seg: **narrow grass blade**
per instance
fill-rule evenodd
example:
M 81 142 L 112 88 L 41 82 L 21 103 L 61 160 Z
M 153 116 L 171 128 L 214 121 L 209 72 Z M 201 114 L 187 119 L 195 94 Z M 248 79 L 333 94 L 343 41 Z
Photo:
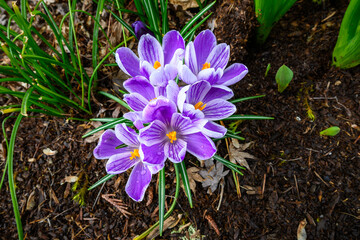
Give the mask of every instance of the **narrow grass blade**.
M 270 120 L 275 118 L 271 117 L 261 116 L 253 115 L 233 115 L 227 118 L 221 120 Z
M 89 191 L 93 189 L 107 181 L 114 177 L 116 175 L 108 174 L 99 180 L 94 184 L 88 188 L 88 192 Z
M 245 169 L 245 168 L 239 165 L 232 163 L 229 161 L 217 155 L 214 155 L 213 158 L 218 161 L 222 163 L 230 169 L 231 169 L 240 174 L 241 175 L 243 175 L 243 173 L 238 170 L 241 169 Z
M 164 35 L 169 31 L 168 16 L 167 12 L 168 10 L 167 8 L 168 4 L 168 0 L 160 0 L 161 11 L 162 19 L 162 34 Z
M 231 133 L 227 132 L 225 135 L 225 137 L 235 138 L 236 139 L 241 140 L 245 140 L 245 138 L 241 137 Z
M 194 35 L 196 30 L 213 14 L 211 13 L 209 14 L 197 24 L 189 31 L 186 34 L 183 38 L 185 39 L 183 40 L 188 40 L 188 38 L 190 42 L 191 40 L 191 36 L 193 36 Z
M 115 126 L 117 124 L 122 123 L 126 121 L 126 119 L 122 118 L 118 119 L 117 119 L 113 121 L 107 123 L 97 128 L 96 128 L 82 136 L 82 138 L 88 137 L 89 136 L 97 132 L 102 130 L 111 128 Z
M 7 116 L 2 122 L 2 131 L 6 146 L 6 150 L 9 148 L 9 144 L 7 138 L 5 126 L 5 122 L 10 118 L 13 116 Z M 2 188 L 2 187 L 6 174 L 8 167 L 8 162 L 6 159 L 6 161 L 3 172 L 2 177 L 0 183 L 0 193 Z M 3 150 L 4 152 L 5 150 L 5 149 Z
M 265 97 L 267 95 L 257 95 L 259 96 L 254 96 L 241 98 L 232 100 L 229 101 L 234 104 L 235 103 L 241 102 L 253 99 Z
M 137 39 L 134 31 L 131 26 L 130 26 L 123 20 L 110 10 L 109 11 L 117 21 L 119 21 L 133 36 Z
M 11 135 L 7 154 L 8 168 L 8 179 L 10 192 L 15 218 L 18 234 L 18 236 L 19 240 L 24 240 L 22 224 L 20 215 L 18 203 L 16 195 L 14 178 L 13 171 L 14 165 L 13 161 L 14 155 L 14 148 L 17 132 L 21 121 L 23 117 L 23 115 L 19 114 L 15 122 Z
M 99 22 L 101 14 L 103 10 L 105 0 L 99 0 L 97 4 L 97 9 L 95 19 L 98 20 L 94 23 L 93 36 L 92 57 L 93 70 L 94 69 L 95 69 L 97 65 L 98 59 L 97 61 L 98 53 L 98 46 L 99 26 L 100 26 Z M 98 80 L 97 79 L 97 71 L 94 71 L 94 81 Z
M 190 185 L 187 172 L 186 169 L 185 162 L 183 161 L 180 163 L 175 164 L 178 165 L 182 180 L 182 181 L 184 185 L 185 192 L 189 202 L 190 207 L 193 208 L 193 205 L 191 191 Z
M 165 204 L 165 169 L 163 168 L 159 173 L 159 185 L 158 189 L 159 199 L 159 228 L 160 236 L 162 236 L 164 224 Z
M 101 91 L 99 91 L 99 93 L 117 102 L 121 105 L 125 107 L 131 111 L 133 111 L 129 106 L 127 103 L 115 96 L 111 94 Z
M 209 5 L 204 8 L 191 19 L 183 28 L 180 32 L 183 37 L 186 32 L 187 34 L 187 32 L 196 21 L 202 17 L 205 13 L 206 12 L 217 2 L 215 1 L 213 1 L 213 2 L 209 4 Z
M 21 107 L 21 114 L 24 116 L 28 116 L 27 113 L 29 99 L 34 89 L 34 87 L 30 87 L 26 92 L 23 99 Z

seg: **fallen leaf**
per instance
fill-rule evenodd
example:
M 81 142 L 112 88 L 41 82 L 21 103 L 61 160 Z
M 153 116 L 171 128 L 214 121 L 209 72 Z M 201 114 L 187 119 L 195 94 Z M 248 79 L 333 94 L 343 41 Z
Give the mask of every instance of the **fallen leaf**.
M 187 171 L 189 182 L 190 188 L 193 193 L 196 194 L 196 183 L 195 181 L 199 182 L 203 182 L 205 180 L 199 173 L 200 169 L 196 167 L 191 167 L 187 169 Z M 183 184 L 181 181 L 181 186 L 185 193 L 185 189 Z
M 174 5 L 178 5 L 182 6 L 183 9 L 186 10 L 190 8 L 195 8 L 199 7 L 196 1 L 197 0 L 170 0 L 170 3 Z
M 256 159 L 256 157 L 244 151 L 245 150 L 255 142 L 252 142 L 254 141 L 243 144 L 239 144 L 237 140 L 238 139 L 232 139 L 232 143 L 230 143 L 230 145 L 229 149 L 230 155 L 229 157 L 231 162 L 234 163 L 239 163 L 240 165 L 246 167 L 251 173 L 251 170 L 246 159 Z
M 78 181 L 78 176 L 66 176 L 63 180 L 62 182 L 73 183 L 77 181 Z
M 299 224 L 297 231 L 297 240 L 305 240 L 307 239 L 307 235 L 306 232 L 305 227 L 307 223 L 306 219 L 302 220 Z
M 240 186 L 244 189 L 245 189 L 247 194 L 249 195 L 253 195 L 258 194 L 260 195 L 262 191 L 261 192 L 261 187 L 254 187 L 247 185 L 242 185 L 244 186 Z
M 26 210 L 32 210 L 34 208 L 35 204 L 35 191 L 34 191 L 32 192 L 31 192 L 28 198 L 26 206 Z
M 171 228 L 175 227 L 181 219 L 182 218 L 182 214 L 180 214 L 176 217 L 172 216 L 169 217 L 164 221 L 163 232 L 168 229 Z M 160 235 L 159 226 L 157 226 L 154 230 L 150 232 L 146 239 L 153 239 Z
M 205 179 L 202 183 L 203 188 L 208 188 L 208 189 L 207 193 L 211 195 L 216 190 L 219 183 L 222 178 L 226 176 L 229 172 L 229 170 L 224 171 L 224 166 L 222 163 L 218 162 L 214 163 L 213 159 L 210 159 L 205 161 L 205 166 L 207 170 L 202 170 L 198 173 Z
M 55 194 L 55 193 L 51 187 L 49 192 L 50 196 L 58 206 L 59 202 L 60 203 L 58 199 Z
M 52 156 L 58 153 L 57 152 L 56 150 L 54 151 L 49 148 L 45 148 L 47 149 L 43 149 L 43 153 L 48 156 Z

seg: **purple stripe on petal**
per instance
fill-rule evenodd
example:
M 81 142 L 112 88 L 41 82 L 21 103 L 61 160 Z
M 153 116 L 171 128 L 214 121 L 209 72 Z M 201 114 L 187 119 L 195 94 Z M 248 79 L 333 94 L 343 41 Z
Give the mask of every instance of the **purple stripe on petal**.
M 206 103 L 212 100 L 219 98 L 226 100 L 227 100 L 233 97 L 233 91 L 229 88 L 225 86 L 219 85 L 217 86 L 212 86 L 212 88 L 211 88 L 203 99 L 203 102 Z
M 222 85 L 229 86 L 234 84 L 241 80 L 248 72 L 248 70 L 246 66 L 242 64 L 238 63 L 236 63 L 230 66 L 231 67 L 226 68 L 222 77 L 216 84 L 220 84 Z
M 185 56 L 185 50 L 180 48 L 176 50 L 172 58 L 168 64 L 176 66 L 179 64 L 183 64 L 184 54 Z
M 131 147 L 133 147 L 138 148 L 140 144 L 138 140 L 138 134 L 131 128 L 125 125 L 127 124 L 123 123 L 121 124 L 117 124 L 115 127 L 115 132 L 118 139 L 119 139 L 127 145 Z
M 154 166 L 150 165 L 148 165 L 145 163 L 143 164 L 147 165 L 148 169 L 150 170 L 151 174 L 155 174 L 157 173 L 164 168 L 165 162 L 164 163 L 157 165 L 152 165 Z
M 216 45 L 216 38 L 214 34 L 209 30 L 204 30 L 198 34 L 194 41 L 194 45 L 196 53 L 198 68 L 198 73 L 202 68 L 203 64 L 205 64 L 206 60 L 209 55 L 211 51 Z
M 124 101 L 135 111 L 141 111 L 144 109 L 148 102 L 148 100 L 143 97 L 143 96 L 138 93 L 130 93 L 132 94 L 128 94 L 124 95 Z
M 153 67 L 155 65 L 153 64 L 157 61 L 162 65 L 164 65 L 164 56 L 162 48 L 159 42 L 152 36 L 148 34 L 141 36 L 138 47 L 138 53 L 141 61 L 145 61 L 149 62 Z
M 116 149 L 116 147 L 122 144 L 123 144 L 116 136 L 115 131 L 111 129 L 108 129 L 102 134 L 98 143 L 96 147 L 93 152 L 95 158 L 100 159 L 107 159 L 111 157 L 112 155 L 123 152 L 119 149 Z
M 167 98 L 175 103 L 177 102 L 177 100 L 179 93 L 180 89 L 178 85 L 175 81 L 171 80 L 172 81 L 169 81 L 167 86 L 166 87 L 166 96 Z
M 124 85 L 124 88 L 131 93 L 138 93 L 148 100 L 148 101 L 155 98 L 154 88 L 151 84 L 146 78 L 142 76 L 138 76 L 125 81 L 123 85 Z
M 236 109 L 235 105 L 225 100 L 221 99 L 215 99 L 207 103 L 206 107 L 202 110 L 204 114 L 206 119 L 214 121 L 229 117 L 230 116 L 236 111 Z
M 177 163 L 182 162 L 186 154 L 187 144 L 184 140 L 180 139 L 178 139 L 172 143 L 170 141 L 166 142 L 164 150 L 166 154 L 170 161 Z
M 193 42 L 191 42 L 186 46 L 185 55 L 185 65 L 190 69 L 192 73 L 197 74 L 198 72 L 198 68 L 197 63 L 196 54 Z
M 160 143 L 149 146 L 144 145 L 146 144 L 141 144 L 141 148 L 140 155 L 142 158 L 144 163 L 151 165 L 157 165 L 162 164 L 165 162 L 166 158 L 164 152 L 164 145 L 163 143 Z
M 122 153 L 111 156 L 109 160 L 107 161 L 106 166 L 106 170 L 108 174 L 117 174 L 125 172 L 127 170 L 135 165 L 140 159 L 140 158 L 135 159 L 131 160 L 130 157 L 131 157 L 131 153 L 130 151 L 128 152 Z
M 187 146 L 187 151 L 196 157 L 201 160 L 205 160 L 211 158 L 216 152 L 216 147 L 213 141 L 212 140 L 201 133 L 195 133 L 186 136 Z
M 141 75 L 143 76 L 147 79 L 149 79 L 151 74 L 155 69 L 149 62 L 145 61 L 140 61 L 140 70 L 139 70 Z
M 208 121 L 206 125 L 204 127 L 201 132 L 205 135 L 212 138 L 220 138 L 224 136 L 226 134 L 227 130 L 226 128 L 221 125 L 215 123 L 210 121 Z
M 164 67 L 161 67 L 156 70 L 152 73 L 150 77 L 150 81 L 153 86 L 166 86 L 170 80 L 174 80 L 178 74 L 177 67 L 169 64 Z
M 151 122 L 157 119 L 163 122 L 167 125 L 169 125 L 171 120 L 171 117 L 173 113 L 177 112 L 176 104 L 170 100 L 161 96 L 156 99 L 151 101 L 150 101 L 143 111 L 143 121 L 146 122 Z
M 136 112 L 128 112 L 123 115 L 124 118 L 129 120 L 133 122 L 135 127 L 139 130 L 143 128 L 144 126 L 142 120 L 142 112 L 140 111 Z
M 142 201 L 144 197 L 146 190 L 149 185 L 151 181 L 152 175 L 148 167 L 141 162 L 139 162 L 134 168 L 132 171 L 125 187 L 125 190 L 129 197 L 136 201 Z
M 147 146 L 152 146 L 152 145 L 161 143 L 167 139 L 166 134 L 167 134 L 167 130 L 165 125 L 160 121 L 158 120 L 154 120 L 150 125 L 146 127 L 141 129 L 139 133 L 141 143 L 145 144 Z
M 198 76 L 197 77 L 199 81 L 203 80 L 208 82 L 212 85 L 217 83 L 219 81 L 223 74 L 223 70 L 220 68 L 219 67 L 216 71 L 214 68 L 208 68 L 210 69 L 205 69 L 199 72 Z
M 197 76 L 185 65 L 180 64 L 179 66 L 178 64 L 178 69 L 179 77 L 182 81 L 188 84 L 192 84 L 196 82 L 197 80 Z
M 230 52 L 230 48 L 227 44 L 223 43 L 214 47 L 210 54 L 209 55 L 206 61 L 210 63 L 210 67 L 216 69 L 220 68 L 223 69 L 225 68 L 229 60 Z
M 139 58 L 130 49 L 125 47 L 118 48 L 115 55 L 116 61 L 122 71 L 127 74 L 134 77 L 138 75 L 140 75 L 139 66 L 140 68 Z
M 187 98 L 186 102 L 190 104 L 195 105 L 199 102 L 203 100 L 203 99 L 207 93 L 211 88 L 211 86 L 209 82 L 205 81 L 199 81 L 190 86 L 188 91 L 187 92 Z
M 171 125 L 174 131 L 181 135 L 185 135 L 201 131 L 194 125 L 193 125 L 191 120 L 187 117 L 185 117 L 178 113 L 172 114 Z
M 162 43 L 164 55 L 164 64 L 169 64 L 172 59 L 174 55 L 176 50 L 179 49 L 179 48 L 184 50 L 185 48 L 185 43 L 181 35 L 178 31 L 173 30 L 166 33 L 163 38 Z

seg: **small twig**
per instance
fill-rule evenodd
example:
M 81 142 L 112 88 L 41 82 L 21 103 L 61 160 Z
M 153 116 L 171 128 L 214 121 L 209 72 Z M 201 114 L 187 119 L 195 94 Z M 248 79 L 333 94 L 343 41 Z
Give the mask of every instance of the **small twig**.
M 206 221 L 207 219 L 210 225 L 215 231 L 218 236 L 220 236 L 220 232 L 217 226 L 217 225 L 210 215 L 206 215 L 205 217 Z
M 263 196 L 265 189 L 266 178 L 266 174 L 265 172 L 263 182 L 261 195 Z
M 101 188 L 98 193 L 95 201 L 92 207 L 92 211 L 93 210 L 96 204 L 101 193 L 106 182 L 104 182 Z
M 220 184 L 221 189 L 220 193 L 220 197 L 219 202 L 217 207 L 217 211 L 219 211 L 222 201 L 223 197 L 224 189 L 224 180 L 222 177 Z
M 119 199 L 114 199 L 109 197 L 115 197 L 115 194 L 105 194 L 101 195 L 103 199 L 107 201 L 115 207 L 127 218 L 128 218 L 128 215 L 132 215 L 131 213 L 127 211 L 128 207 L 126 204 L 122 203 L 123 202 Z
M 295 185 L 296 187 L 298 198 L 300 201 L 300 197 L 298 185 L 296 175 L 294 174 Z
M 320 176 L 316 171 L 314 171 L 315 175 L 328 187 L 330 187 Z

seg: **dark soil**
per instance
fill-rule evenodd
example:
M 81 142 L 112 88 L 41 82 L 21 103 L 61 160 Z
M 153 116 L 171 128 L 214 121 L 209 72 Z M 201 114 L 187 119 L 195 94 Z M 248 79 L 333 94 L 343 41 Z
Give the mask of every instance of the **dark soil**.
M 305 228 L 309 239 L 360 239 L 360 233 L 360 158 L 360 66 L 345 71 L 331 67 L 331 54 L 336 42 L 339 29 L 348 1 L 327 1 L 319 6 L 311 1 L 298 1 L 273 29 L 266 43 L 261 47 L 256 46 L 253 39 L 256 22 L 252 13 L 251 1 L 234 1 L 228 0 L 214 7 L 215 31 L 219 41 L 232 45 L 231 62 L 242 62 L 249 67 L 249 74 L 233 88 L 236 98 L 265 94 L 265 97 L 237 104 L 238 113 L 274 116 L 274 120 L 242 122 L 238 128 L 247 142 L 256 141 L 248 151 L 258 159 L 248 159 L 251 171 L 244 171 L 244 176 L 240 177 L 241 196 L 237 195 L 232 174 L 225 176 L 225 189 L 220 209 L 216 210 L 220 197 L 220 189 L 209 196 L 198 182 L 196 194 L 193 198 L 194 208 L 190 208 L 186 197 L 182 190 L 173 217 L 182 214 L 182 218 L 177 227 L 190 222 L 207 239 L 296 239 L 299 223 L 306 218 L 308 224 Z M 137 203 L 131 200 L 123 190 L 129 174 L 120 175 L 86 194 L 84 208 L 72 200 L 79 189 L 88 187 L 105 175 L 105 161 L 95 159 L 91 153 L 97 142 L 87 143 L 80 137 L 93 126 L 87 123 L 68 121 L 56 118 L 43 117 L 24 119 L 21 124 L 15 147 L 14 169 L 19 204 L 26 239 L 129 239 L 140 234 L 157 221 L 157 189 L 155 176 L 143 202 Z M 17 234 L 7 182 L 0 194 L 0 239 L 17 239 Z M 278 93 L 275 78 L 276 71 L 284 63 L 294 71 L 294 79 L 283 93 Z M 102 198 L 101 194 L 113 194 L 125 204 L 132 215 L 126 216 Z M 331 126 L 340 126 L 341 132 L 333 137 L 320 137 L 319 132 Z M 174 173 L 171 169 L 167 173 L 167 195 L 174 196 Z M 98 109 L 105 112 L 98 116 L 111 116 L 115 106 L 104 102 Z M 74 184 L 64 181 L 67 176 L 81 176 L 77 190 L 71 189 Z M 179 239 L 185 234 L 173 234 L 168 229 L 160 239 Z M 218 153 L 223 157 L 227 154 L 225 141 L 220 144 Z M 47 148 L 58 151 L 54 156 L 46 156 L 42 151 Z M 269 74 L 265 77 L 265 69 L 270 62 L 271 66 Z M 6 125 L 8 138 L 11 130 L 10 120 Z M 197 164 L 196 160 L 186 163 L 190 167 Z M 314 121 L 309 118 L 309 110 L 315 115 Z M 173 201 L 170 197 L 166 200 L 168 205 Z M 252 186 L 256 191 L 247 191 Z M 218 236 L 215 227 L 221 232 Z

